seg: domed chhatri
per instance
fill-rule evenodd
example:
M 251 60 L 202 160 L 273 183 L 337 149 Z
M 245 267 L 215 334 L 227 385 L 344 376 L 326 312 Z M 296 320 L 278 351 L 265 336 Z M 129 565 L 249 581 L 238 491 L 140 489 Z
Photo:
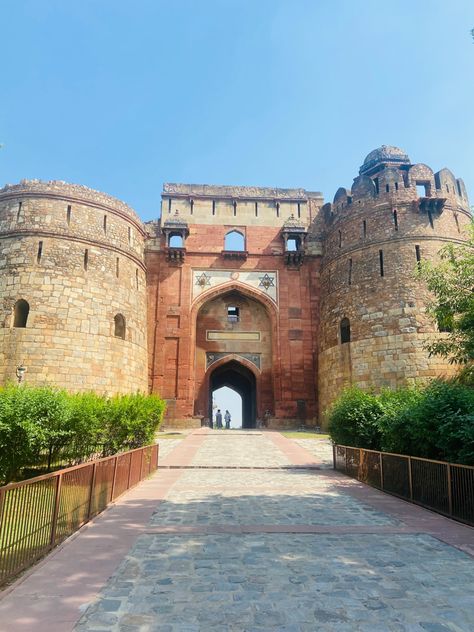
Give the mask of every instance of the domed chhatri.
M 292 213 L 284 223 L 283 226 L 283 230 L 300 230 L 305 231 L 305 224 L 299 219 L 294 216 Z
M 361 166 L 359 171 L 360 175 L 367 174 L 376 166 L 383 164 L 394 164 L 398 165 L 403 164 L 410 164 L 410 157 L 401 149 L 395 146 L 383 145 L 382 146 L 370 152 L 366 157 L 362 166 Z

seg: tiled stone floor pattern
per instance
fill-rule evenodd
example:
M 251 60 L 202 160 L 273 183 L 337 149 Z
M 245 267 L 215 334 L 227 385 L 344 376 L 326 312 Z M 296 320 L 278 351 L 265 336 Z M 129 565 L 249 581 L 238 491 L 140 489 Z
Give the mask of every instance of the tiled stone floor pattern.
M 152 517 L 148 532 L 140 536 L 104 589 L 98 601 L 91 605 L 75 628 L 76 632 L 241 632 L 472 632 L 474 628 L 474 563 L 470 556 L 426 534 L 389 532 L 401 524 L 389 516 L 350 496 L 344 489 L 344 479 L 336 478 L 328 471 L 288 469 L 288 457 L 262 433 L 219 437 L 211 432 L 194 457 L 192 465 L 222 464 L 222 469 L 184 469 Z M 271 533 L 264 525 L 299 525 L 322 525 L 323 533 Z M 251 533 L 218 533 L 218 526 L 261 525 L 262 532 Z M 248 467 L 251 462 L 281 469 L 257 470 L 225 470 L 225 465 Z M 205 534 L 210 525 L 217 525 L 217 532 Z M 349 532 L 361 527 L 374 533 Z M 347 529 L 344 533 L 331 533 L 331 529 Z M 155 532 L 170 527 L 171 533 Z

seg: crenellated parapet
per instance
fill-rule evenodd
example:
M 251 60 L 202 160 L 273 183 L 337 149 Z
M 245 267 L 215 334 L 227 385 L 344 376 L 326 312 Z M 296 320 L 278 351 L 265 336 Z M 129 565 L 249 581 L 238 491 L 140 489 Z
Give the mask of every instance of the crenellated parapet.
M 0 199 L 5 199 L 22 196 L 27 197 L 31 196 L 38 197 L 58 198 L 75 202 L 87 202 L 98 207 L 101 207 L 112 212 L 126 215 L 143 233 L 143 226 L 140 219 L 132 207 L 115 197 L 79 184 L 73 184 L 58 180 L 44 181 L 37 179 L 23 180 L 16 184 L 6 184 L 0 191 Z
M 449 169 L 444 168 L 435 173 L 430 167 L 423 163 L 411 164 L 407 155 L 396 147 L 383 146 L 368 155 L 360 169 L 359 174 L 355 179 L 350 190 L 342 187 L 337 190 L 332 203 L 325 204 L 322 209 L 327 227 L 344 220 L 350 215 L 361 211 L 374 210 L 382 205 L 394 207 L 401 205 L 409 206 L 410 210 L 424 212 L 428 209 L 439 212 L 446 208 L 454 212 L 470 216 L 469 201 L 463 180 L 455 177 Z M 428 199 L 439 200 L 436 202 L 419 202 Z
M 389 239 L 401 240 L 411 237 L 422 240 L 431 239 L 436 236 L 444 240 L 462 241 L 471 220 L 469 202 L 463 181 L 455 176 L 446 168 L 436 172 L 423 163 L 411 164 L 406 154 L 397 148 L 385 146 L 368 154 L 350 190 L 342 187 L 337 190 L 332 203 L 326 203 L 320 211 L 324 222 L 324 244 L 325 262 L 337 258 L 346 251 L 362 248 L 373 242 L 383 242 Z M 390 160 L 390 151 L 393 151 L 394 159 Z

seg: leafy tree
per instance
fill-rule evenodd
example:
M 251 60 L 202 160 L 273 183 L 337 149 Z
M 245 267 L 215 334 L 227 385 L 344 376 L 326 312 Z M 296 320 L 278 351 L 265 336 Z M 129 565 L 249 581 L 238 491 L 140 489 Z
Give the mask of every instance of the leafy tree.
M 418 277 L 426 281 L 428 288 L 432 293 L 434 298 L 427 307 L 429 314 L 435 319 L 441 331 L 445 331 L 446 335 L 427 345 L 430 354 L 440 355 L 449 358 L 450 363 L 467 364 L 474 362 L 474 229 L 471 228 L 470 240 L 462 245 L 448 245 L 440 251 L 441 260 L 439 263 L 423 262 L 417 273 Z

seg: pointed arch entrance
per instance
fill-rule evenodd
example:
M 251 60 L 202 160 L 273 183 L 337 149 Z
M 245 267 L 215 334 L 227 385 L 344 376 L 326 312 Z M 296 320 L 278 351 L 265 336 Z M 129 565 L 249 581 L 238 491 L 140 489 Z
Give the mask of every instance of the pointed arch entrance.
M 255 427 L 257 418 L 262 418 L 266 410 L 274 410 L 273 369 L 279 350 L 275 347 L 277 322 L 275 307 L 268 298 L 253 290 L 235 282 L 220 288 L 211 290 L 197 300 L 193 306 L 194 334 L 191 347 L 194 370 L 193 390 L 194 396 L 194 415 L 209 419 L 212 411 L 212 394 L 219 386 L 229 386 L 243 398 L 243 427 Z
M 213 418 L 212 401 L 213 403 L 213 393 L 220 388 L 226 386 L 237 392 L 242 397 L 242 428 L 255 428 L 257 416 L 257 388 L 256 379 L 254 373 L 242 363 L 234 359 L 223 363 L 216 367 L 211 373 L 209 379 L 209 418 Z

